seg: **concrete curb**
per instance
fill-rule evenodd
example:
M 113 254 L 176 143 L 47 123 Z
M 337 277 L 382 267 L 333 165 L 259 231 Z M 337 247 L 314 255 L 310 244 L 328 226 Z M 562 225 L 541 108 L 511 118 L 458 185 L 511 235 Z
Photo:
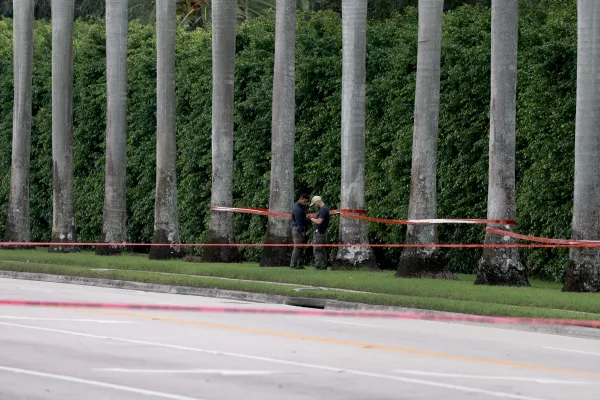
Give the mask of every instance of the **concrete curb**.
M 127 281 L 62 275 L 9 271 L 0 270 L 0 277 L 21 280 L 30 280 L 46 282 L 70 284 L 152 292 L 209 297 L 245 301 L 258 303 L 279 304 L 340 311 L 376 311 L 406 313 L 413 313 L 425 315 L 436 315 L 459 316 L 465 314 L 389 306 L 374 305 L 325 299 L 313 298 L 294 297 L 208 288 L 198 288 Z M 451 321 L 446 321 L 449 323 L 525 331 L 593 339 L 600 339 L 600 329 L 549 325 L 507 324 L 494 324 Z
M 487 327 L 491 327 L 499 329 L 506 329 L 523 331 L 558 335 L 592 339 L 600 339 L 600 329 L 554 325 L 511 324 L 493 323 L 495 324 L 461 321 L 437 321 L 439 322 Z M 399 307 L 374 305 L 359 303 L 346 302 L 334 300 L 328 300 L 325 309 L 344 311 L 369 311 L 388 312 L 411 313 L 425 315 L 467 316 L 470 314 L 457 313 Z
M 8 271 L 0 271 L 0 277 L 14 279 L 83 285 L 151 292 L 188 295 L 228 299 L 246 301 L 260 303 L 285 304 L 288 298 L 285 296 L 217 289 L 213 288 L 198 288 L 179 286 L 146 283 L 129 281 L 104 279 L 62 275 Z

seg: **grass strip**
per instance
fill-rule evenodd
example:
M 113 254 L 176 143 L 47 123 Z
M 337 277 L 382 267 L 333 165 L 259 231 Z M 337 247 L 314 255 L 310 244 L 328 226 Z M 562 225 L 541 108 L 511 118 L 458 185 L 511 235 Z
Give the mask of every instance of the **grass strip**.
M 534 280 L 531 288 L 521 288 L 473 286 L 474 276 L 459 275 L 460 281 L 446 281 L 426 279 L 397 279 L 393 277 L 393 270 L 376 273 L 359 271 L 319 272 L 313 270 L 297 271 L 286 268 L 263 268 L 253 264 L 207 264 L 182 262 L 178 260 L 166 261 L 153 261 L 142 255 L 127 255 L 108 257 L 101 257 L 89 252 L 81 252 L 70 254 L 51 254 L 44 250 L 0 250 L 0 261 L 11 261 L 30 262 L 60 266 L 78 266 L 92 268 L 108 268 L 125 271 L 162 272 L 177 274 L 274 282 L 352 290 L 400 296 L 419 297 L 447 301 L 454 300 L 471 301 L 479 303 L 495 304 L 594 313 L 600 313 L 600 302 L 596 294 L 584 293 L 562 293 L 558 284 Z
M 588 320 L 600 320 L 600 314 L 587 314 L 569 311 L 527 306 L 515 306 L 474 301 L 423 297 L 406 295 L 374 293 L 370 294 L 333 291 L 304 291 L 300 293 L 293 291 L 294 287 L 256 282 L 244 282 L 191 276 L 155 274 L 146 271 L 114 270 L 105 271 L 93 270 L 86 266 L 60 265 L 40 264 L 31 262 L 27 263 L 2 261 L 0 265 L 0 269 L 8 271 L 28 272 L 130 281 L 178 286 L 184 286 L 202 288 L 211 288 L 298 297 L 296 296 L 328 299 L 376 305 L 393 306 L 491 316 L 579 319 Z

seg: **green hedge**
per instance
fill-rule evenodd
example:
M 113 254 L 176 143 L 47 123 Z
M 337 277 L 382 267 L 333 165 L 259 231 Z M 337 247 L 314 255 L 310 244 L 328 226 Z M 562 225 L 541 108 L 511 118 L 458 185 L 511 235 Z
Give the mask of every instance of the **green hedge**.
M 519 231 L 528 234 L 569 237 L 572 196 L 576 69 L 576 0 L 522 1 L 519 71 L 518 126 L 518 209 Z M 486 208 L 489 115 L 490 11 L 486 7 L 465 6 L 446 13 L 444 23 L 438 181 L 439 217 L 485 218 Z M 367 93 L 367 199 L 370 216 L 406 218 L 410 184 L 412 126 L 417 47 L 417 12 L 413 8 L 389 20 L 370 23 L 368 28 Z M 333 209 L 340 203 L 341 20 L 335 12 L 298 15 L 297 66 L 296 189 L 318 192 Z M 211 67 L 210 33 L 179 31 L 177 53 L 178 161 L 181 236 L 184 243 L 205 241 L 210 201 Z M 274 19 L 272 15 L 239 26 L 237 39 L 234 197 L 236 206 L 267 207 L 270 170 L 270 133 L 274 38 Z M 105 114 L 105 65 L 104 26 L 99 22 L 77 22 L 75 32 L 75 95 L 74 104 L 76 203 L 76 220 L 79 240 L 92 242 L 100 237 L 103 195 Z M 129 45 L 128 166 L 128 241 L 150 242 L 153 228 L 155 141 L 155 41 L 153 27 L 131 23 Z M 32 231 L 35 240 L 49 240 L 51 224 L 51 31 L 49 23 L 36 22 L 32 172 Z M 11 21 L 0 21 L 0 164 L 0 202 L 6 205 L 9 181 L 12 87 Z M 538 250 L 522 253 L 534 275 L 556 279 L 561 278 L 567 253 Z M 483 241 L 483 226 L 445 225 L 440 227 L 441 242 L 476 243 Z M 239 242 L 261 242 L 264 238 L 265 218 L 238 214 L 235 221 Z M 477 250 L 456 250 L 449 253 L 453 271 L 473 272 L 480 254 Z M 370 233 L 373 243 L 403 242 L 404 228 L 372 224 Z M 379 260 L 391 266 L 398 260 L 399 250 L 377 250 Z M 247 260 L 256 260 L 261 249 L 243 250 Z M 337 236 L 337 221 L 330 234 L 333 241 Z M 7 210 L 0 206 L 1 224 Z

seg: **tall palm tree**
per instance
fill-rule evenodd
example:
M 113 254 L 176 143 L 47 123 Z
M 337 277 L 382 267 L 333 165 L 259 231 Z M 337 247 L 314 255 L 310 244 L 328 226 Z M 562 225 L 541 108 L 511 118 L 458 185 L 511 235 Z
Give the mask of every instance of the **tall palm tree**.
M 106 0 L 106 45 L 107 67 L 107 106 L 106 131 L 105 192 L 102 237 L 102 242 L 115 243 L 122 243 L 126 241 L 126 152 L 127 138 L 126 134 L 127 118 L 127 51 L 128 29 L 128 7 L 127 2 L 120 0 Z M 97 246 L 96 254 L 114 254 L 123 250 L 122 246 Z
M 574 197 L 572 228 L 572 238 L 578 240 L 600 240 L 600 221 L 597 216 L 600 209 L 600 198 L 597 194 L 600 190 L 600 113 L 600 3 L 595 0 L 578 0 L 577 98 L 576 107 L 575 164 Z M 564 285 L 564 291 L 600 292 L 600 248 L 572 248 Z
M 231 207 L 233 202 L 233 149 L 234 111 L 234 83 L 236 36 L 236 0 L 220 0 L 212 2 L 212 52 L 213 74 L 212 117 L 212 181 L 211 204 L 215 206 Z M 208 242 L 212 244 L 225 244 L 230 245 L 235 243 L 234 222 L 232 213 L 217 212 L 211 211 L 208 236 Z M 242 261 L 237 247 L 227 246 L 205 248 L 202 259 L 205 262 L 237 262 Z
M 176 19 L 176 3 L 172 0 L 156 0 L 157 38 L 157 133 L 155 218 L 153 243 L 179 243 L 178 205 L 177 200 L 176 154 L 176 102 L 175 79 Z M 182 253 L 180 247 L 152 246 L 149 256 L 152 259 L 160 259 L 178 257 Z
M 286 213 L 291 209 L 294 202 L 294 150 L 295 128 L 295 48 L 296 26 L 296 0 L 278 0 L 276 11 L 275 57 L 272 102 L 272 132 L 271 173 L 269 207 L 274 212 Z M 278 218 L 269 218 L 267 232 L 266 243 L 291 243 L 291 228 L 288 220 Z M 289 247 L 265 247 L 260 262 L 260 266 L 289 266 L 291 253 Z
M 443 0 L 419 0 L 419 19 L 418 50 L 412 155 L 411 187 L 408 219 L 434 219 L 437 214 L 437 203 L 436 186 L 438 127 L 440 104 L 440 76 L 442 21 L 444 4 Z M 406 248 L 402 253 L 396 277 L 427 277 L 452 279 L 453 275 L 448 271 L 445 255 L 439 248 Z M 406 243 L 411 244 L 437 243 L 437 225 L 407 225 Z
M 52 242 L 62 242 L 67 243 L 76 241 L 74 210 L 73 181 L 73 131 L 72 118 L 73 86 L 73 35 L 74 13 L 74 0 L 52 0 L 52 9 L 52 141 L 53 183 L 53 211 Z M 75 250 L 73 246 L 55 246 L 49 248 L 49 252 L 66 252 Z
M 367 0 L 342 0 L 343 44 L 342 100 L 341 161 L 342 165 L 341 174 L 341 209 L 365 209 L 366 204 L 365 193 L 365 168 L 366 70 L 366 37 L 367 15 Z M 373 251 L 368 247 L 350 247 L 339 247 L 332 269 L 377 269 Z M 340 242 L 346 244 L 361 244 L 368 243 L 368 226 L 366 222 L 342 217 L 340 225 Z
M 491 102 L 488 193 L 488 208 L 487 215 L 489 219 L 516 219 L 516 193 L 515 170 L 516 135 L 516 105 L 518 38 L 518 0 L 492 0 L 492 50 L 491 73 Z M 526 269 L 520 261 L 518 248 L 485 248 L 480 261 L 476 284 L 523 286 L 529 286 Z M 486 234 L 486 244 L 504 244 L 514 242 L 511 238 L 498 235 Z
M 30 242 L 30 216 L 29 181 L 32 111 L 32 81 L 33 59 L 34 7 L 34 0 L 13 0 L 13 15 L 14 93 L 11 183 L 4 241 L 21 242 Z

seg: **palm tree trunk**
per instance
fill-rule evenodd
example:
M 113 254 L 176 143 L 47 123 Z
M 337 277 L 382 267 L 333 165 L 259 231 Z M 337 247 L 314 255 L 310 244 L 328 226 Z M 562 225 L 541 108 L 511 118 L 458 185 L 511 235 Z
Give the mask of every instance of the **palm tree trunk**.
M 488 208 L 487 215 L 489 219 L 516 219 L 516 193 L 515 170 L 516 136 L 516 95 L 518 40 L 518 0 L 492 0 L 492 31 L 491 98 L 488 197 Z M 485 248 L 480 261 L 476 284 L 519 286 L 529 286 L 527 271 L 520 261 L 518 248 Z M 486 234 L 486 244 L 506 244 L 515 242 L 511 238 L 490 234 Z
M 231 207 L 233 203 L 233 141 L 234 119 L 234 82 L 236 38 L 236 22 L 237 4 L 236 0 L 219 0 L 211 2 L 212 12 L 212 38 L 213 82 L 212 111 L 212 181 L 211 204 L 215 206 Z M 229 213 L 211 211 L 208 236 L 208 242 L 212 244 L 235 244 L 235 238 L 233 214 Z M 203 252 L 202 261 L 207 262 L 240 262 L 241 258 L 237 247 L 225 246 L 206 248 Z
M 443 0 L 419 0 L 419 21 L 418 52 L 412 154 L 411 187 L 408 219 L 436 219 L 437 211 L 436 180 L 437 166 L 438 127 L 440 104 L 440 69 L 443 10 L 444 5 Z M 402 253 L 396 277 L 418 277 L 453 279 L 453 275 L 447 268 L 446 256 L 439 248 L 406 248 Z M 418 244 L 437 243 L 437 225 L 407 225 L 406 244 Z
M 366 37 L 367 15 L 367 0 L 342 0 L 343 42 L 342 105 L 342 118 L 341 145 L 342 149 L 341 190 L 341 208 L 364 210 L 366 205 L 365 192 L 365 164 L 366 72 Z M 346 269 L 366 269 L 373 270 L 378 269 L 372 250 L 368 247 L 340 247 L 332 267 L 333 270 Z M 366 222 L 342 217 L 340 225 L 340 242 L 346 244 L 361 244 L 368 243 L 368 226 Z
M 176 4 L 171 0 L 156 0 L 157 32 L 157 129 L 155 218 L 153 243 L 180 243 L 178 217 L 176 162 L 176 105 L 175 72 L 176 28 Z M 161 259 L 172 258 L 181 256 L 182 252 L 180 247 L 152 246 L 149 256 L 152 259 Z
M 14 97 L 11 180 L 9 200 L 4 241 L 17 242 L 30 242 L 30 215 L 29 182 L 31 135 L 32 113 L 32 80 L 33 58 L 34 8 L 34 0 L 13 0 L 13 22 L 14 86 Z
M 53 178 L 53 215 L 52 242 L 62 242 L 67 243 L 76 241 L 74 210 L 73 175 L 73 135 L 72 112 L 73 90 L 73 42 L 74 0 L 52 0 L 52 144 Z M 49 248 L 49 252 L 67 252 L 75 250 L 73 246 L 55 246 Z
M 127 138 L 126 134 L 127 120 L 127 51 L 128 29 L 128 3 L 121 0 L 106 0 L 106 32 L 107 82 L 106 152 L 105 171 L 105 190 L 102 237 L 102 241 L 106 243 L 124 243 L 126 239 L 126 154 Z M 95 253 L 101 255 L 117 254 L 125 249 L 121 246 L 98 246 Z
M 277 0 L 276 19 L 275 56 L 272 105 L 272 133 L 271 172 L 269 209 L 275 212 L 286 213 L 290 211 L 294 203 L 294 151 L 295 129 L 295 48 L 296 26 L 296 0 Z M 291 228 L 288 220 L 279 218 L 269 218 L 265 243 L 292 243 Z M 260 266 L 290 266 L 291 247 L 264 247 L 260 262 Z
M 575 152 L 574 204 L 572 226 L 572 237 L 576 240 L 600 240 L 600 222 L 598 215 L 600 208 L 600 144 L 600 3 L 596 0 L 578 0 L 578 33 L 577 90 Z M 600 292 L 600 248 L 572 248 L 565 278 L 564 291 L 591 292 Z

